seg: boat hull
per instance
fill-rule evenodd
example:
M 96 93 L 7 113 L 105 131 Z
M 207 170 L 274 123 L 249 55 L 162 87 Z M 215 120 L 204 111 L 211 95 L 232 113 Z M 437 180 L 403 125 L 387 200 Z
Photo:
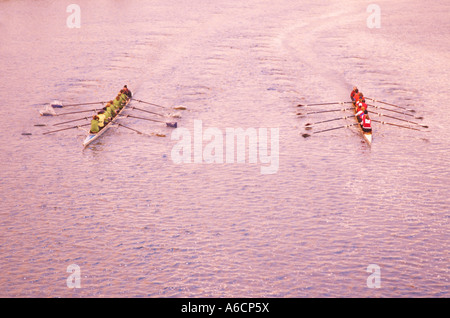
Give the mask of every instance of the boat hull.
M 130 102 L 132 98 L 128 98 L 127 102 L 123 108 L 119 110 L 119 111 L 113 119 L 102 129 L 97 133 L 96 134 L 88 133 L 87 137 L 84 139 L 83 143 L 83 147 L 86 147 L 92 143 L 96 140 L 110 128 L 112 124 L 116 121 L 120 114 L 124 111 L 126 107 Z
M 358 126 L 363 138 L 368 145 L 371 145 L 372 143 L 372 132 L 364 132 L 360 123 L 358 120 L 359 119 L 355 117 L 355 119 L 358 123 Z M 356 107 L 355 105 L 354 109 L 355 115 L 357 112 Z

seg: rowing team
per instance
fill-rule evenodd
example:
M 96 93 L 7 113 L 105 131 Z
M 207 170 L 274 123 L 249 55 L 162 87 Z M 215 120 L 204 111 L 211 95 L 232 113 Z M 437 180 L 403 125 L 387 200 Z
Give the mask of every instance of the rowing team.
M 358 88 L 354 86 L 350 96 L 354 106 L 356 107 L 356 111 L 355 116 L 360 124 L 363 131 L 363 132 L 370 133 L 372 130 L 371 125 L 371 121 L 368 114 L 367 105 L 365 102 L 365 99 L 362 92 L 359 92 Z
M 132 95 L 130 90 L 127 88 L 126 84 L 120 91 L 114 100 L 109 101 L 103 109 L 99 111 L 96 115 L 94 115 L 91 121 L 91 125 L 90 134 L 96 134 L 111 121 L 124 106 Z

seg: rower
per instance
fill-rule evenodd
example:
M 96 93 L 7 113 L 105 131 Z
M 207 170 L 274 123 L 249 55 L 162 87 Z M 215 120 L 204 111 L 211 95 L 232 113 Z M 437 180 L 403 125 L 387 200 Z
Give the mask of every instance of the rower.
M 372 132 L 371 123 L 371 121 L 369 117 L 368 112 L 366 109 L 363 113 L 361 121 L 361 125 L 363 132 L 368 133 Z
M 105 107 L 102 109 L 106 112 L 104 113 L 105 115 L 106 123 L 110 122 L 112 119 L 113 115 L 112 113 L 113 111 L 111 107 L 110 103 L 107 103 Z
M 355 86 L 354 86 L 350 96 L 352 101 L 355 102 L 357 99 L 355 95 L 359 94 L 357 93 L 359 92 L 357 87 Z
M 105 112 L 103 114 L 105 115 L 105 119 L 104 121 L 106 125 L 110 120 L 111 118 L 111 116 L 107 109 L 107 106 L 106 106 L 101 109 Z
M 363 105 L 362 102 L 358 102 L 356 111 L 355 116 L 360 124 L 362 121 L 362 115 L 364 115 L 364 111 L 368 112 L 367 111 Z
M 96 115 L 94 115 L 92 120 L 91 121 L 91 125 L 90 132 L 91 134 L 95 134 L 99 132 L 99 117 Z
M 121 94 L 117 95 L 112 104 L 114 109 L 114 110 L 118 110 L 122 108 L 122 101 L 120 95 Z
M 356 98 L 357 101 L 362 100 L 363 103 L 365 103 L 365 98 L 362 92 L 359 92 Z
M 122 104 L 126 104 L 126 103 L 129 98 L 127 94 L 126 96 L 125 90 L 126 89 L 122 89 L 120 93 L 121 99 Z
M 127 87 L 127 84 L 126 86 L 125 84 L 123 89 L 125 90 L 125 94 L 130 98 L 132 97 L 132 93 L 131 92 Z
M 117 112 L 116 110 L 117 110 L 114 104 L 113 100 L 112 100 L 108 102 L 107 107 L 109 107 L 109 111 L 111 115 L 112 119 L 113 118 L 116 116 Z
M 365 104 L 365 99 L 362 93 L 359 93 L 359 96 L 358 103 L 361 103 L 362 104 L 362 108 L 363 106 L 366 110 L 368 108 L 366 102 Z
M 118 95 L 120 103 L 120 108 L 124 108 L 123 107 L 126 103 L 128 98 L 126 94 L 125 95 L 123 88 L 119 93 Z
M 98 121 L 98 125 L 100 130 L 105 126 L 106 118 L 105 112 L 104 110 L 100 110 L 97 115 L 99 119 Z
M 356 109 L 356 113 L 360 112 L 362 107 L 362 102 L 357 101 L 355 105 Z

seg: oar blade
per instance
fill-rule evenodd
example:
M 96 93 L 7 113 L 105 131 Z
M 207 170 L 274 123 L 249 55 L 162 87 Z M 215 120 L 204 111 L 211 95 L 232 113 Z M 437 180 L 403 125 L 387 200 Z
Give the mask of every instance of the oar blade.
M 51 107 L 56 108 L 63 108 L 63 103 L 60 101 L 56 100 L 51 103 Z
M 39 112 L 41 116 L 55 116 L 56 114 L 55 110 L 51 107 L 53 106 L 47 104 L 45 108 L 40 110 Z

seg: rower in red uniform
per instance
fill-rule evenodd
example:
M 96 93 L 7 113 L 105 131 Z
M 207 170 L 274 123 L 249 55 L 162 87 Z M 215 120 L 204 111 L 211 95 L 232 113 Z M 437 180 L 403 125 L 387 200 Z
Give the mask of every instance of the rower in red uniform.
M 361 109 L 363 106 L 366 109 L 368 109 L 367 105 L 365 101 L 365 99 L 362 93 L 360 91 L 356 97 L 355 106 L 357 106 L 360 102 L 362 105 Z
M 372 132 L 371 123 L 368 113 L 366 109 L 363 113 L 361 121 L 361 125 L 363 132 L 367 133 Z
M 359 113 L 361 111 L 363 104 L 362 106 L 362 102 L 358 102 L 360 101 L 356 102 L 355 106 L 356 108 L 356 113 Z
M 355 95 L 359 93 L 357 92 L 359 92 L 357 87 L 355 87 L 357 86 L 353 87 L 353 89 L 350 95 L 352 101 L 354 102 L 358 99 L 357 98 Z
M 357 102 L 356 107 L 356 111 L 355 116 L 360 124 L 362 122 L 362 118 L 364 114 L 364 112 L 367 112 L 366 108 L 364 107 L 362 102 Z
M 366 105 L 365 101 L 364 97 L 363 97 L 359 99 L 359 102 L 362 103 L 362 107 L 365 107 L 363 108 L 368 109 L 367 104 Z
M 361 101 L 365 103 L 365 99 L 363 94 L 364 93 L 360 92 L 356 95 L 358 96 L 355 96 L 355 100 L 358 101 L 363 100 Z

